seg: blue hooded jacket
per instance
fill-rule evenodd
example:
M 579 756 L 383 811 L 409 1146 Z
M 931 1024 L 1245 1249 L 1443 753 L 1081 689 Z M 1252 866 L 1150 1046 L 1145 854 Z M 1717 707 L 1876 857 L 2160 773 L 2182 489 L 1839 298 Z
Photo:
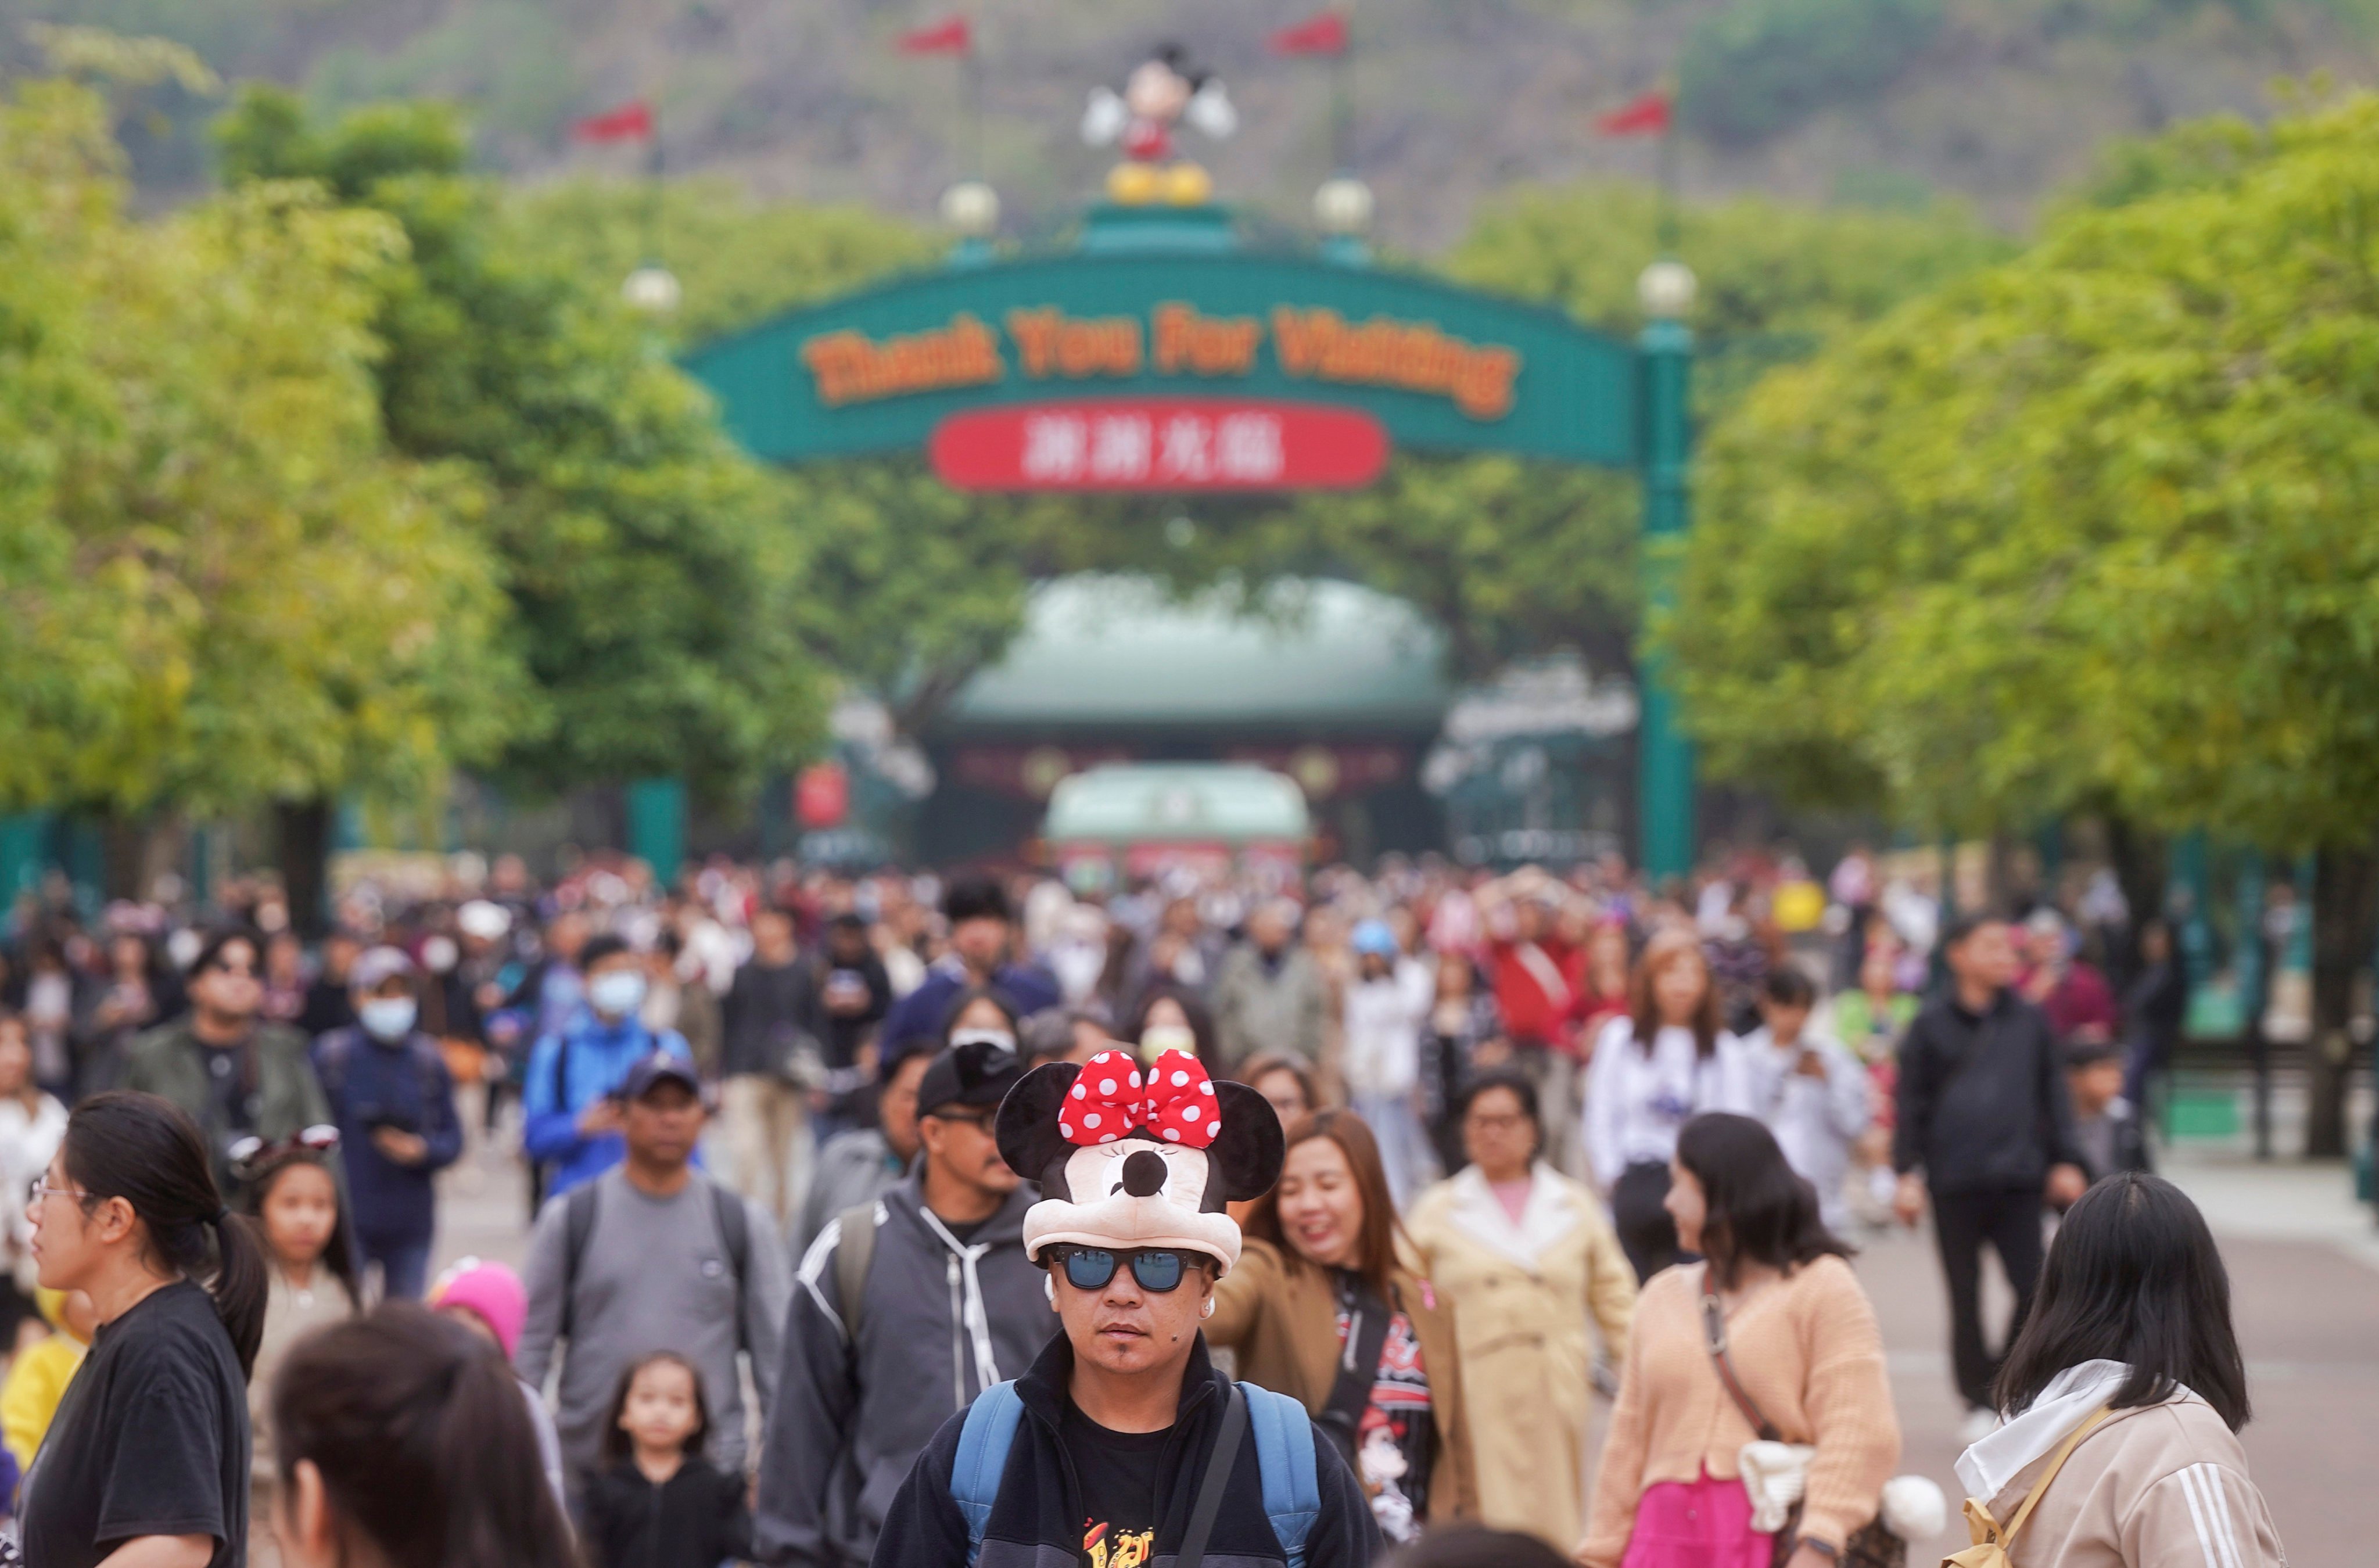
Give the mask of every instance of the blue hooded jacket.
M 618 1092 L 634 1063 L 660 1049 L 692 1064 L 687 1042 L 674 1031 L 652 1031 L 632 1014 L 616 1020 L 606 1020 L 583 1006 L 563 1030 L 539 1039 L 532 1050 L 525 1078 L 525 1148 L 531 1159 L 554 1165 L 546 1189 L 548 1198 L 561 1196 L 623 1161 L 625 1141 L 616 1131 L 587 1139 L 579 1132 L 578 1120 L 594 1102 Z

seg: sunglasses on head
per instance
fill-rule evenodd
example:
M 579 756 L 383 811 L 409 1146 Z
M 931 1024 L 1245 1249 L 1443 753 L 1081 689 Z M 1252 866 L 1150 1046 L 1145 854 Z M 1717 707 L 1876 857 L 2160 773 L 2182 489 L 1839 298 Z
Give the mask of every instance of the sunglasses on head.
M 1083 1247 L 1066 1247 L 1054 1249 L 1070 1285 L 1084 1291 L 1103 1289 L 1114 1277 L 1119 1265 L 1128 1260 L 1133 1277 L 1142 1288 L 1162 1295 L 1179 1287 L 1192 1255 L 1174 1249 L 1142 1249 L 1121 1252 Z

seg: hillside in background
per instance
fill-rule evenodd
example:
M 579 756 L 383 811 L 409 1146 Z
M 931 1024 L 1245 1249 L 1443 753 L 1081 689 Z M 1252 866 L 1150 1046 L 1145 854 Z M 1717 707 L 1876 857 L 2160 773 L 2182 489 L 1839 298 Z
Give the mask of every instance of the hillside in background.
M 2001 227 L 2022 228 L 2045 192 L 2080 174 L 2106 140 L 2226 108 L 2261 118 L 2278 76 L 2370 81 L 2379 62 L 2379 0 L 1359 0 L 1355 12 L 1358 163 L 1379 191 L 1383 238 L 1412 250 L 1438 251 L 1464 232 L 1482 197 L 1508 184 L 1651 172 L 1650 145 L 1598 139 L 1591 115 L 1666 78 L 1683 86 L 1685 185 L 1701 197 L 1756 188 L 1796 199 L 1893 206 L 1962 197 Z M 940 189 L 977 163 L 955 62 L 895 54 L 897 32 L 971 5 L 984 42 L 989 126 L 979 158 L 1020 233 L 1052 223 L 1093 188 L 1107 160 L 1074 133 L 1085 93 L 1119 78 L 1152 42 L 1179 38 L 1224 77 L 1243 114 L 1239 136 L 1218 146 L 1187 137 L 1229 196 L 1298 223 L 1328 163 L 1326 70 L 1265 53 L 1267 32 L 1309 13 L 1315 0 L 14 0 L 0 51 L 28 58 L 24 22 L 47 18 L 173 37 L 194 46 L 225 78 L 267 77 L 300 87 L 324 109 L 392 95 L 445 96 L 469 106 L 484 163 L 528 178 L 634 168 L 634 152 L 573 147 L 568 122 L 639 93 L 661 103 L 669 167 L 729 175 L 759 195 L 855 201 L 924 219 Z M 204 103 L 175 98 L 129 115 L 124 128 L 145 187 L 168 196 L 205 176 Z

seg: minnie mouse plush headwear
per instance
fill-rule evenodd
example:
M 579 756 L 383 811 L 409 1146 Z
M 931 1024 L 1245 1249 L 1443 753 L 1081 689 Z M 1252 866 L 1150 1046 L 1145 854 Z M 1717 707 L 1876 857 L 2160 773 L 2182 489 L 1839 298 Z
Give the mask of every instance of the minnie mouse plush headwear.
M 1039 1184 L 1044 1198 L 1024 1214 L 1021 1236 L 1029 1257 L 1060 1243 L 1117 1248 L 1172 1248 L 1206 1253 L 1216 1260 L 1218 1277 L 1237 1263 L 1241 1234 L 1224 1206 L 1261 1196 L 1272 1188 L 1283 1164 L 1286 1140 L 1277 1116 L 1260 1094 L 1242 1083 L 1214 1081 L 1194 1056 L 1167 1050 L 1146 1068 L 1123 1051 L 1100 1052 L 1085 1066 L 1053 1062 L 1033 1069 L 1006 1096 L 996 1120 L 997 1147 L 1011 1168 Z

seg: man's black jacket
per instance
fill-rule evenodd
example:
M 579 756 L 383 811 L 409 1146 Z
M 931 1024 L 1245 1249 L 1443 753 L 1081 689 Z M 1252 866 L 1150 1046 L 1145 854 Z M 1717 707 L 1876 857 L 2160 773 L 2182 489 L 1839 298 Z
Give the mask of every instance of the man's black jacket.
M 986 1526 L 979 1568 L 1037 1568 L 1083 1562 L 1081 1537 L 1086 1514 L 1075 1468 L 1059 1434 L 1073 1358 L 1070 1342 L 1057 1336 L 1016 1386 L 1024 1410 Z M 915 1464 L 890 1506 L 873 1560 L 874 1568 L 959 1568 L 967 1559 L 967 1529 L 949 1488 L 965 1413 L 947 1419 Z M 1227 1394 L 1228 1381 L 1212 1367 L 1202 1333 L 1187 1366 L 1177 1419 L 1163 1458 L 1152 1564 L 1177 1557 Z M 1314 1432 L 1321 1508 L 1307 1538 L 1305 1561 L 1312 1568 L 1364 1568 L 1383 1548 L 1368 1503 L 1335 1446 Z M 1257 1446 L 1251 1432 L 1244 1439 L 1203 1558 L 1209 1568 L 1260 1568 L 1286 1559 L 1264 1512 Z
M 1893 1163 L 1902 1174 L 1921 1166 L 1929 1188 L 1937 1192 L 2038 1188 L 2054 1163 L 2083 1164 L 2064 1077 L 2051 1029 L 2042 1012 L 2011 990 L 2002 990 L 1980 1018 L 1963 1011 L 1947 989 L 1929 999 L 1905 1033 L 1900 1048 Z

